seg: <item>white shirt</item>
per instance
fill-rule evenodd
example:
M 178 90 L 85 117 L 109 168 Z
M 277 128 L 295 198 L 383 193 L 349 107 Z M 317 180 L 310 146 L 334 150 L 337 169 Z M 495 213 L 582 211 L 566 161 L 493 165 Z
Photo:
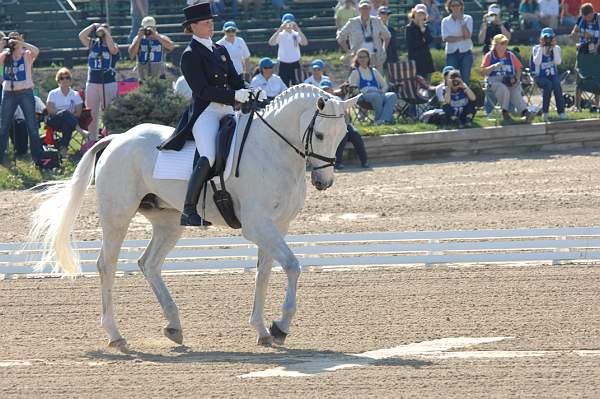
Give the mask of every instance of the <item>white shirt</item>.
M 47 103 L 52 102 L 55 107 L 57 112 L 67 110 L 73 113 L 76 106 L 83 103 L 83 102 L 78 92 L 70 88 L 68 94 L 65 96 L 60 88 L 57 88 L 50 91 L 47 98 Z
M 250 57 L 250 52 L 245 42 L 242 38 L 236 36 L 233 43 L 230 42 L 224 37 L 217 42 L 218 45 L 224 46 L 227 50 L 231 58 L 235 68 L 238 74 L 242 74 L 244 71 L 244 60 Z
M 193 35 L 193 39 L 204 45 L 204 46 L 212 52 L 213 50 L 213 44 L 212 39 L 201 38 L 195 35 Z
M 259 88 L 265 91 L 268 97 L 275 97 L 282 92 L 288 88 L 278 75 L 274 74 L 267 81 L 263 75 L 259 73 L 252 80 L 250 84 L 250 88 Z
M 445 100 L 444 97 L 445 88 L 446 86 L 444 82 L 441 83 L 435 87 L 435 93 L 437 100 L 441 103 L 439 104 L 443 104 Z
M 35 102 L 35 113 L 39 114 L 43 113 L 46 107 L 44 103 L 38 96 L 34 96 Z M 20 120 L 24 120 L 25 118 L 20 106 L 18 106 L 15 112 L 14 117 L 16 119 Z
M 299 61 L 301 57 L 300 48 L 300 41 L 301 39 L 299 33 L 294 31 L 289 32 L 283 31 L 278 34 L 276 38 L 276 42 L 278 45 L 278 61 L 286 63 L 291 63 Z
M 441 25 L 442 39 L 443 40 L 450 36 L 463 36 L 462 24 L 465 23 L 472 36 L 473 29 L 473 18 L 469 15 L 464 15 L 462 20 L 456 20 L 450 15 L 442 19 Z M 461 53 L 463 53 L 473 49 L 473 42 L 470 38 L 451 43 L 447 42 L 445 46 L 446 54 L 455 53 L 457 49 Z
M 184 76 L 180 76 L 177 80 L 173 85 L 174 91 L 182 95 L 187 98 L 192 98 L 193 94 L 191 89 Z
M 320 82 L 323 80 L 330 80 L 328 76 L 324 75 L 322 75 L 321 80 L 320 80 L 317 82 L 314 77 L 314 75 L 312 75 L 305 79 L 304 83 L 310 84 L 318 87 L 320 86 Z
M 541 17 L 550 16 L 559 16 L 559 1 L 557 0 L 538 0 L 539 9 L 540 15 Z

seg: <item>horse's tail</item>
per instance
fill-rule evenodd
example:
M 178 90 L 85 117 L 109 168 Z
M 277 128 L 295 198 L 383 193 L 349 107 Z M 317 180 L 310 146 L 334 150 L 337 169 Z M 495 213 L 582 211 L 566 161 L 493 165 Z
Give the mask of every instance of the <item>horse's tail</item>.
M 29 243 L 41 242 L 43 247 L 42 258 L 35 266 L 35 271 L 42 271 L 46 265 L 51 264 L 55 260 L 52 272 L 65 272 L 69 274 L 78 274 L 80 270 L 78 254 L 73 249 L 71 243 L 71 231 L 84 199 L 84 195 L 92 180 L 97 153 L 109 145 L 114 136 L 108 136 L 96 143 L 92 148 L 87 151 L 78 164 L 70 180 L 61 182 L 50 182 L 37 187 L 44 189 L 41 193 L 35 196 L 35 200 L 41 203 L 32 216 L 32 225 L 29 234 Z

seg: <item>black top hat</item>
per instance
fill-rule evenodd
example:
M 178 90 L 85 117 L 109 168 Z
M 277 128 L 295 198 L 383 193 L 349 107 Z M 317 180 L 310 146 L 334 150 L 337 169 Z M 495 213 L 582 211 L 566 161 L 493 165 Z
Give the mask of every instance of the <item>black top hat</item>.
M 192 5 L 184 8 L 185 20 L 182 25 L 204 20 L 211 19 L 217 16 L 211 13 L 210 3 L 206 2 Z

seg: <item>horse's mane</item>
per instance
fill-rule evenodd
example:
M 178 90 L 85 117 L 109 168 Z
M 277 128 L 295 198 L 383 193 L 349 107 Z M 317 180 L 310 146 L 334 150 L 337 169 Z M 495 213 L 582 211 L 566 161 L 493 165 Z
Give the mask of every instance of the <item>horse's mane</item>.
M 315 98 L 322 97 L 332 98 L 336 97 L 311 84 L 302 83 L 297 85 L 292 86 L 279 94 L 269 103 L 265 109 L 264 113 L 265 117 L 275 111 L 279 110 L 285 106 L 291 101 L 301 98 Z

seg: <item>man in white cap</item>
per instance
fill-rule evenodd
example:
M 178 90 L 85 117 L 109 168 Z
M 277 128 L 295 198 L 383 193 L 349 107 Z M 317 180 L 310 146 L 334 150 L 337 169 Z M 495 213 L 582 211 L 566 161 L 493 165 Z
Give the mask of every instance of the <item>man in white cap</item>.
M 371 64 L 379 70 L 381 70 L 386 59 L 386 49 L 390 39 L 390 32 L 380 18 L 371 15 L 371 4 L 369 0 L 360 0 L 359 5 L 359 16 L 350 19 L 341 29 L 337 35 L 337 40 L 341 47 L 343 52 L 347 53 L 350 51 L 351 58 L 360 48 L 366 48 L 371 55 Z M 351 47 L 348 50 L 348 41 Z
M 136 58 L 136 66 L 134 69 L 138 74 L 139 80 L 142 81 L 151 78 L 164 78 L 164 66 L 165 54 L 173 50 L 174 44 L 168 36 L 158 33 L 156 20 L 150 16 L 145 16 L 142 20 L 140 29 L 128 49 L 128 53 L 132 59 Z
M 502 34 L 510 40 L 511 38 L 511 28 L 509 23 L 501 20 L 501 11 L 499 5 L 493 4 L 489 6 L 487 14 L 483 18 L 481 27 L 479 32 L 478 39 L 479 43 L 483 44 L 482 53 L 484 56 L 489 51 L 493 37 L 499 34 Z

